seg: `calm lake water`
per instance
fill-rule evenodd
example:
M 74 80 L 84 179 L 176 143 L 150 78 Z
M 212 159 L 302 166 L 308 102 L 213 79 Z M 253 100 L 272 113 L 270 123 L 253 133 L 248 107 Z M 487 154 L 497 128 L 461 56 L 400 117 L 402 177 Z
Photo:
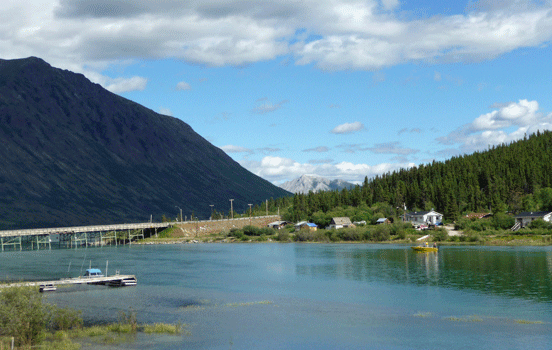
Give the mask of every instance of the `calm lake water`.
M 40 280 L 76 276 L 91 264 L 104 270 L 107 259 L 109 274 L 119 271 L 137 276 L 139 286 L 123 288 L 96 286 L 68 287 L 47 295 L 48 302 L 81 309 L 87 323 L 116 321 L 119 311 L 135 310 L 141 323 L 182 322 L 190 325 L 191 336 L 163 336 L 139 335 L 134 342 L 103 348 L 132 349 L 451 349 L 550 349 L 552 345 L 552 247 L 444 247 L 437 253 L 415 253 L 406 245 L 335 244 L 198 244 L 182 245 L 132 246 L 46 251 L 7 252 L 0 254 L 0 279 Z

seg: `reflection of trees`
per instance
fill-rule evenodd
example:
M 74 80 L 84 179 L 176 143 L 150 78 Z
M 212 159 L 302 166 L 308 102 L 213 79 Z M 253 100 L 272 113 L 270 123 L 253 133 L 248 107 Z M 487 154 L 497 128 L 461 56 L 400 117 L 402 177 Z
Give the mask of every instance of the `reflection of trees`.
M 321 278 L 344 279 L 370 282 L 377 281 L 393 284 L 437 285 L 457 289 L 471 289 L 496 294 L 546 301 L 552 301 L 552 252 L 538 248 L 444 247 L 438 253 L 426 254 L 415 253 L 405 246 L 357 245 L 298 245 L 295 250 L 297 264 L 296 269 L 297 275 L 309 275 Z

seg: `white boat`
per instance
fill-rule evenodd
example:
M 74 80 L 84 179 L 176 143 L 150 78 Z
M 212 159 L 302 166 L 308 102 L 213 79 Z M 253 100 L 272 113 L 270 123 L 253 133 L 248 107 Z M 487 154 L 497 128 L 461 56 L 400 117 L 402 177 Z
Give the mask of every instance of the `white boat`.
M 134 286 L 138 285 L 137 284 L 137 281 L 135 277 L 129 277 L 131 278 L 126 278 L 114 280 L 108 282 L 108 286 L 113 287 Z
M 39 290 L 39 292 L 43 292 L 56 291 L 57 289 L 57 287 L 53 284 L 43 284 L 45 285 L 40 285 Z

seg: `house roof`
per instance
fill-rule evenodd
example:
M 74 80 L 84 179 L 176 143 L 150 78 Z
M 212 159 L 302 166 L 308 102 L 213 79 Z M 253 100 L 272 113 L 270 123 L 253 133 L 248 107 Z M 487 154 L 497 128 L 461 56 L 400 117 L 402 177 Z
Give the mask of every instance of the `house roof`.
M 522 212 L 515 216 L 516 218 L 523 217 L 543 217 L 547 215 L 552 213 L 552 212 L 548 211 L 540 211 L 536 212 Z
M 332 223 L 339 225 L 343 225 L 348 224 L 348 225 L 352 224 L 352 223 L 349 217 L 334 217 L 336 218 L 332 218 Z
M 434 213 L 438 215 L 442 215 L 441 214 L 436 212 L 432 210 L 433 211 L 424 211 L 410 212 L 406 214 L 409 215 L 426 215 L 432 213 Z
M 313 223 L 308 223 L 306 224 L 310 227 L 317 227 L 317 225 Z
M 272 222 L 267 225 L 271 226 L 276 225 L 280 225 L 287 224 L 287 222 L 285 221 L 274 221 L 276 222 Z
M 389 220 L 386 218 L 380 218 L 375 222 L 379 223 L 380 222 L 385 222 Z

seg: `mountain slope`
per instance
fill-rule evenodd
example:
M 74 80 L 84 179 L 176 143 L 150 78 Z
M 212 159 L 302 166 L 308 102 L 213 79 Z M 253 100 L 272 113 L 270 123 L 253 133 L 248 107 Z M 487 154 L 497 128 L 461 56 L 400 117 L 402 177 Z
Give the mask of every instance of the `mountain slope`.
M 52 67 L 40 59 L 32 57 L 18 60 L 0 60 L 0 137 L 2 144 L 0 151 L 0 228 L 40 227 L 147 221 L 151 215 L 158 220 L 163 213 L 174 219 L 180 207 L 188 217 L 193 213 L 201 218 L 208 218 L 212 203 L 217 211 L 229 212 L 229 199 L 234 199 L 234 210 L 244 211 L 248 203 L 259 203 L 268 198 L 284 196 L 288 193 L 244 169 L 219 149 L 194 132 L 190 126 L 178 119 L 158 114 L 138 104 L 116 95 L 89 81 L 84 76 Z
M 340 190 L 344 188 L 350 188 L 354 187 L 354 184 L 338 179 L 332 180 L 312 175 L 304 175 L 294 180 L 289 181 L 280 185 L 281 188 L 293 193 L 307 193 L 310 191 L 316 192 L 323 191 L 327 191 Z

